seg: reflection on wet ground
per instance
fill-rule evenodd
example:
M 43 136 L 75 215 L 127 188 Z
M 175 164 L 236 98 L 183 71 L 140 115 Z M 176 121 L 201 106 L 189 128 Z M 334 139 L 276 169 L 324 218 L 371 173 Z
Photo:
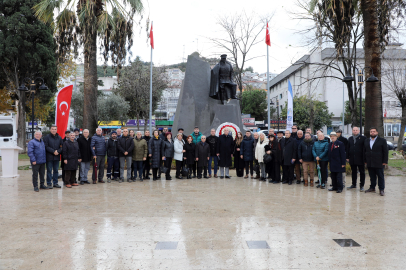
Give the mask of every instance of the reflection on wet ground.
M 132 183 L 109 183 L 33 192 L 30 171 L 21 171 L 19 179 L 0 178 L 0 269 L 358 269 L 404 269 L 406 262 L 406 215 L 405 198 L 406 184 L 403 177 L 387 177 L 386 196 L 361 193 L 357 190 L 345 191 L 341 194 L 299 185 L 276 185 L 244 178 L 158 181 L 148 181 Z M 361 246 L 343 247 L 335 243 L 336 239 L 352 239 Z M 160 242 L 178 242 L 173 244 Z M 254 249 L 248 248 L 253 243 Z M 249 241 L 265 241 L 259 243 Z

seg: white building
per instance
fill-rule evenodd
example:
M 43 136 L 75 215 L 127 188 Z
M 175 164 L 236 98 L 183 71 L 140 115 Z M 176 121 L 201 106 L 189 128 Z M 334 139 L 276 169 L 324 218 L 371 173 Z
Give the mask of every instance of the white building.
M 172 69 L 168 69 L 165 71 L 166 75 L 169 79 L 168 88 L 164 89 L 161 100 L 158 104 L 158 107 L 156 111 L 160 115 L 156 117 L 159 119 L 164 119 L 169 120 L 174 119 L 174 115 L 175 115 L 181 88 L 182 82 L 184 78 L 185 74 L 184 72 L 177 68 Z
M 342 128 L 342 120 L 343 106 L 344 102 L 348 100 L 348 93 L 347 88 L 341 80 L 334 78 L 323 76 L 320 65 L 312 65 L 309 63 L 314 63 L 329 64 L 334 58 L 336 49 L 330 48 L 321 49 L 319 48 L 314 50 L 311 54 L 305 55 L 284 71 L 278 75 L 270 82 L 271 98 L 277 97 L 279 101 L 280 110 L 284 107 L 287 100 L 288 86 L 288 79 L 291 83 L 294 96 L 310 95 L 327 104 L 329 111 L 334 114 L 331 127 L 324 127 L 324 132 L 330 132 Z M 398 136 L 393 131 L 395 127 L 399 134 L 400 126 L 400 119 L 398 119 L 401 113 L 399 107 L 395 107 L 398 103 L 396 99 L 388 96 L 389 88 L 382 82 L 383 104 L 383 110 L 387 112 L 387 116 L 384 121 L 385 131 L 385 136 Z M 406 63 L 406 50 L 401 48 L 401 44 L 395 44 L 386 48 L 382 62 L 382 75 L 389 63 Z M 365 67 L 364 50 L 360 49 L 356 51 L 358 56 L 357 63 L 358 67 Z M 339 72 L 333 70 L 327 76 L 343 77 Z M 351 134 L 351 129 L 349 124 L 343 130 L 344 134 Z M 365 82 L 363 88 L 363 98 L 365 98 Z M 321 77 L 321 79 L 311 80 L 317 77 Z M 338 65 L 343 66 L 339 62 Z

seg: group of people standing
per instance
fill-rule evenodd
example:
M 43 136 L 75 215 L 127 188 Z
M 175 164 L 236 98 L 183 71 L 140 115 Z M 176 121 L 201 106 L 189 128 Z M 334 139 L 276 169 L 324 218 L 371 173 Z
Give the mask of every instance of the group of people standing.
M 207 138 L 196 126 L 192 134 L 187 137 L 181 127 L 175 137 L 165 127 L 160 135 L 158 130 L 154 130 L 152 137 L 147 130 L 144 136 L 139 132 L 118 129 L 110 133 L 110 138 L 106 141 L 99 127 L 91 138 L 86 128 L 81 135 L 78 130 L 71 132 L 67 131 L 63 140 L 56 132 L 57 128 L 52 126 L 49 134 L 42 139 L 42 133 L 38 130 L 28 145 L 28 153 L 32 165 L 34 190 L 60 188 L 58 181 L 59 160 L 61 160 L 63 181 L 66 187 L 78 186 L 77 179 L 80 184 L 89 184 L 88 174 L 93 160 L 92 184 L 104 183 L 104 170 L 107 154 L 107 183 L 116 180 L 120 183 L 125 181 L 125 167 L 127 167 L 126 177 L 128 182 L 149 179 L 151 167 L 153 180 L 158 180 L 164 172 L 166 181 L 172 179 L 170 174 L 173 159 L 176 165 L 176 178 L 183 179 L 219 177 L 216 172 L 220 171 L 219 178 L 230 178 L 229 170 L 233 162 L 237 177 L 251 178 L 256 179 L 273 183 L 293 184 L 295 176 L 297 185 L 304 181 L 304 186 L 317 184 L 318 188 L 325 189 L 328 176 L 328 165 L 330 165 L 330 174 L 333 186 L 329 190 L 341 193 L 345 185 L 345 164 L 349 162 L 352 172 L 352 184 L 348 189 L 357 188 L 357 171 L 360 175 L 360 191 L 364 191 L 366 163 L 371 180 L 371 187 L 365 192 L 375 192 L 376 178 L 382 197 L 385 189 L 383 168 L 388 163 L 388 151 L 385 139 L 379 137 L 376 129 L 371 127 L 369 139 L 359 133 L 359 128 L 354 127 L 352 136 L 348 140 L 342 136 L 340 130 L 330 133 L 330 138 L 324 136 L 320 129 L 315 137 L 309 128 L 304 132 L 293 125 L 292 131 L 276 132 L 271 128 L 268 134 L 246 131 L 245 136 L 239 131 L 234 138 L 227 127 L 220 136 L 216 136 L 216 132 L 213 128 Z M 44 180 L 45 164 L 47 168 L 47 187 Z M 319 180 L 314 182 L 315 171 L 319 172 Z M 40 177 L 40 186 L 38 189 L 38 173 Z M 79 168 L 79 174 L 76 179 L 76 173 Z

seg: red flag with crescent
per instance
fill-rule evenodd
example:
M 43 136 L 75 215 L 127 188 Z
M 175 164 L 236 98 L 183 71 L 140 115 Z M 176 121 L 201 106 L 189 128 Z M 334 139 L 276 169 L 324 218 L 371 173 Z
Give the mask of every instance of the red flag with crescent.
M 57 127 L 57 132 L 63 139 L 65 136 L 65 132 L 67 129 L 69 117 L 71 102 L 72 95 L 73 85 L 68 85 L 60 90 L 57 95 L 56 111 L 55 116 L 55 123 Z
M 152 49 L 154 49 L 154 42 L 153 31 L 153 27 L 151 23 L 150 38 L 150 44 Z
M 268 24 L 267 22 L 266 31 L 266 39 L 265 41 L 268 46 L 271 46 L 270 34 Z

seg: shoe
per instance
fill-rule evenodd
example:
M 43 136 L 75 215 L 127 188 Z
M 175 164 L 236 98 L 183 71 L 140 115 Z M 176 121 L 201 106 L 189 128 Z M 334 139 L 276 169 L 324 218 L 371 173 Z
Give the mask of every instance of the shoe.
M 327 190 L 329 191 L 337 191 L 337 189 L 331 188 L 329 189 Z
M 122 183 L 123 182 L 122 179 L 118 179 L 120 180 L 117 182 Z
M 130 183 L 133 181 L 130 179 L 128 179 L 127 182 Z
M 157 181 L 157 178 L 153 178 L 153 181 Z
M 172 180 L 172 177 L 170 175 L 168 179 L 171 180 Z
M 170 178 L 166 178 L 167 181 L 173 180 Z
M 321 187 L 319 188 L 324 189 L 326 188 L 325 184 L 321 184 Z
M 363 192 L 364 191 L 364 187 L 360 187 L 360 192 Z
M 111 183 L 111 180 L 109 179 L 107 179 L 107 183 Z
M 305 180 L 304 182 L 304 186 L 307 187 L 308 185 L 308 180 Z
M 50 186 L 41 185 L 40 184 L 40 189 L 45 189 L 43 190 L 49 189 L 53 189 L 48 187 Z
M 248 178 L 248 175 L 245 175 L 244 178 Z
M 80 181 L 80 185 L 84 185 L 84 181 Z
M 364 192 L 366 193 L 370 193 L 371 192 L 375 193 L 376 192 L 375 189 L 370 188 Z
M 192 178 L 196 178 L 196 175 L 193 175 Z
M 313 187 L 314 185 L 314 180 L 310 180 L 310 187 Z
M 223 179 L 224 177 L 225 176 L 220 176 L 220 179 Z
M 217 174 L 214 174 L 214 178 L 218 178 Z
M 301 182 L 302 181 L 298 180 L 297 179 L 296 184 L 301 184 Z
M 273 184 L 279 184 L 281 182 L 279 181 L 273 181 Z
M 105 181 L 101 180 L 97 181 L 100 183 L 105 183 Z
M 320 184 L 316 186 L 316 188 L 320 188 L 322 186 Z
M 225 176 L 225 178 L 230 179 L 230 176 Z
M 66 185 L 67 188 L 72 188 L 72 186 L 70 185 Z
M 260 176 L 258 175 L 256 175 L 254 179 L 260 179 Z
M 76 183 L 73 183 L 72 186 L 80 186 Z
M 289 181 L 288 185 L 292 185 L 292 181 Z
M 290 182 L 287 181 L 283 181 L 282 184 L 286 184 Z
M 39 192 L 39 188 L 38 187 L 34 187 L 34 191 L 37 192 Z
M 314 183 L 319 184 L 321 182 L 318 180 Z
M 48 185 L 46 189 L 53 189 L 53 186 L 52 185 Z M 40 187 L 40 189 L 44 189 L 42 188 Z
M 349 187 L 347 187 L 348 191 L 350 189 L 356 188 L 356 185 L 352 185 Z
M 90 182 L 88 181 L 82 181 L 86 184 L 90 184 Z
M 60 188 L 62 187 L 58 184 L 54 184 L 53 187 L 56 188 Z
M 251 175 L 251 179 L 254 179 L 254 177 L 255 176 Z
M 380 190 L 380 196 L 384 196 L 385 195 L 384 190 Z
M 202 178 L 209 179 L 211 177 L 205 176 Z
M 208 178 L 211 178 L 211 174 L 210 175 L 209 173 Z
M 93 184 L 97 184 L 97 181 L 95 180 L 93 180 Z
M 342 190 L 337 190 L 336 193 L 342 193 Z

